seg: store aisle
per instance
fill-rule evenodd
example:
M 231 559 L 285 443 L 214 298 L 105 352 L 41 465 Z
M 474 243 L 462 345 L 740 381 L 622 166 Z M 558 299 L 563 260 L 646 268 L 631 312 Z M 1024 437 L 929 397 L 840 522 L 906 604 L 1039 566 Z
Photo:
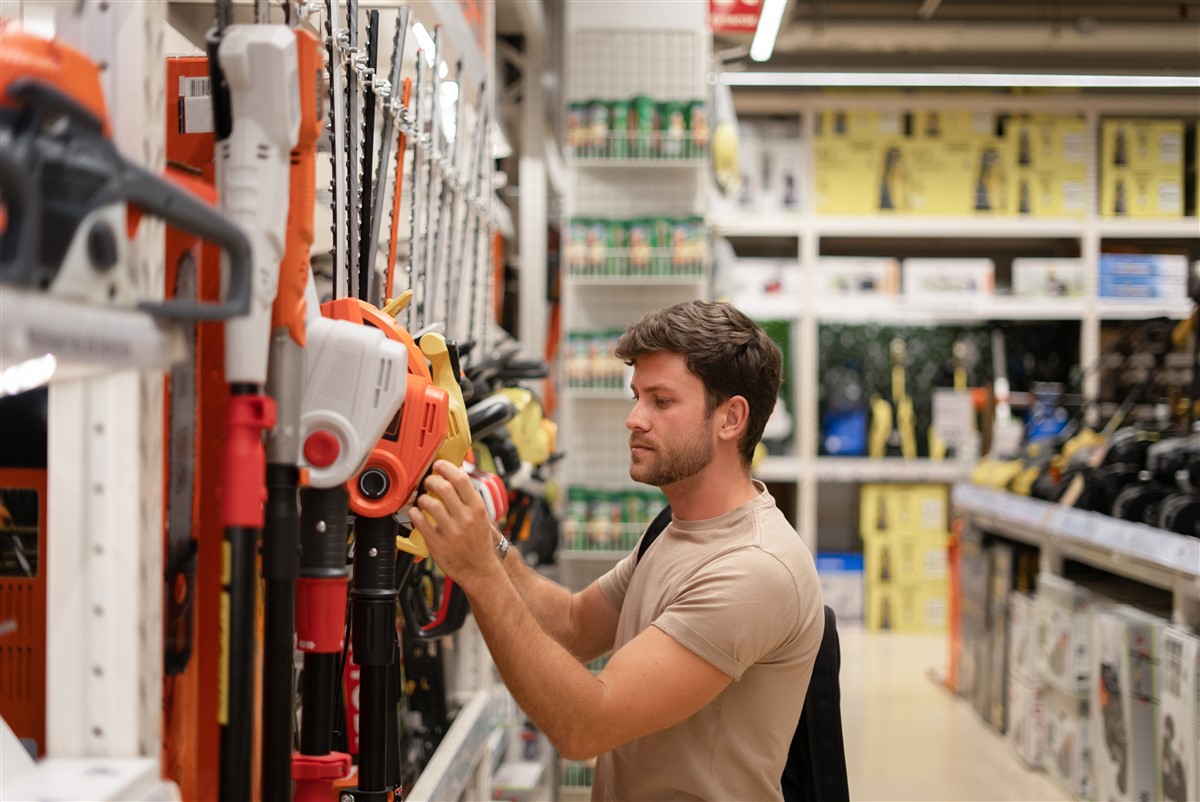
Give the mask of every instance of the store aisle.
M 1047 775 L 1025 769 L 1002 736 L 985 724 L 968 702 L 944 689 L 930 677 L 930 668 L 942 672 L 946 664 L 947 638 L 943 635 L 870 633 L 856 627 L 839 627 L 842 656 L 841 674 L 842 710 L 851 799 L 861 802 L 915 800 L 1021 800 L 1031 802 L 1072 799 Z

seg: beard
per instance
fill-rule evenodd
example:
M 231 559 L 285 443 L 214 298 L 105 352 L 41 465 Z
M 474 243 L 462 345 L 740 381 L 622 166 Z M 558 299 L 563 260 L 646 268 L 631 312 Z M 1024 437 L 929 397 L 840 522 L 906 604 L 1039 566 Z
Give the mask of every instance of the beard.
M 639 457 L 631 455 L 629 474 L 634 481 L 661 488 L 687 479 L 697 474 L 709 465 L 713 459 L 714 447 L 711 436 L 706 427 L 702 424 L 692 436 L 684 437 L 675 445 L 658 444 L 649 454 Z M 640 444 L 644 442 L 631 439 L 631 443 Z

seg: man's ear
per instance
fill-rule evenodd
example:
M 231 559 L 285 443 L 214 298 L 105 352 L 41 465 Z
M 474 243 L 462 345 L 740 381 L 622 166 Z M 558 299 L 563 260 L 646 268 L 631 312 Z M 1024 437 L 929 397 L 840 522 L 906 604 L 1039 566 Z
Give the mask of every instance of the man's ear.
M 725 405 L 725 410 L 721 418 L 721 424 L 718 436 L 723 440 L 738 441 L 748 425 L 749 411 L 748 403 L 745 398 L 739 395 L 735 395 L 728 400 Z

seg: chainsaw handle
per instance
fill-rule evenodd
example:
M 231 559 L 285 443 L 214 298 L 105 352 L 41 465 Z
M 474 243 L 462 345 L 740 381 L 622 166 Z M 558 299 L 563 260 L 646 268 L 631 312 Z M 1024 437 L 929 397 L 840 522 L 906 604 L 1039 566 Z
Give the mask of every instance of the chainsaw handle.
M 422 640 L 431 640 L 451 634 L 461 628 L 470 609 L 469 603 L 464 592 L 449 576 L 442 576 L 440 598 L 436 591 L 432 561 L 427 559 L 418 562 L 414 557 L 414 562 L 400 591 L 400 599 L 404 614 L 405 628 L 410 635 Z M 427 604 L 425 589 L 426 580 L 433 584 L 435 605 Z
M 228 257 L 229 273 L 224 300 L 214 303 L 205 303 L 174 300 L 167 302 L 141 302 L 138 307 L 155 316 L 172 319 L 203 320 L 222 320 L 245 315 L 250 309 L 252 266 L 250 241 L 240 227 L 191 192 L 132 163 L 125 163 L 126 178 L 122 188 L 125 199 L 132 205 L 161 219 L 178 230 L 198 236 L 219 246 Z
M 37 257 L 36 248 L 41 239 L 39 216 L 34 211 L 40 203 L 40 192 L 37 182 L 22 161 L 15 148 L 3 147 L 0 151 L 0 194 L 2 198 L 6 219 L 0 234 L 0 278 L 8 278 L 11 274 L 22 279 L 32 270 Z

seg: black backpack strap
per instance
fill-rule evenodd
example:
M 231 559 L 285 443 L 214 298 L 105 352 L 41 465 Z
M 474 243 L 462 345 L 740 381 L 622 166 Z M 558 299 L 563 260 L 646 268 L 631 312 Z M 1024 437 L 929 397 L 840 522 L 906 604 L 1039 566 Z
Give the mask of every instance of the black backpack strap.
M 650 546 L 665 529 L 672 520 L 672 508 L 668 503 L 656 516 L 648 526 L 639 544 L 636 558 L 635 565 L 639 562 L 643 555 Z

